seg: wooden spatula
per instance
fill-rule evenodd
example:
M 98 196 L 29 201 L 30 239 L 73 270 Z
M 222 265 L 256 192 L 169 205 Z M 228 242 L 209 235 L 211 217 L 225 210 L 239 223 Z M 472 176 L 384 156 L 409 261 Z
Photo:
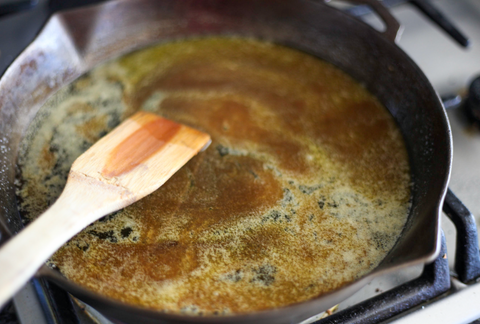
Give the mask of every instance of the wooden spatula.
M 188 127 L 157 116 L 150 113 L 138 112 L 96 143 L 73 163 L 64 190 L 59 198 L 47 211 L 4 245 L 0 250 L 0 307 L 28 281 L 42 264 L 62 245 L 88 225 L 101 217 L 125 207 L 133 203 L 156 190 L 190 159 L 210 143 L 209 135 Z

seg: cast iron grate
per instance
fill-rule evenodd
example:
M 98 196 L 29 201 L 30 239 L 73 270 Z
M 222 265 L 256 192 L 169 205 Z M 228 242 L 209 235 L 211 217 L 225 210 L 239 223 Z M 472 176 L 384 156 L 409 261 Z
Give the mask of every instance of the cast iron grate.
M 443 294 L 448 292 L 450 288 L 450 273 L 446 256 L 446 241 L 442 231 L 442 239 L 440 256 L 431 264 L 426 265 L 420 277 L 365 301 L 361 303 L 316 322 L 314 324 L 353 323 L 366 323 L 373 324 L 382 322 Z M 467 284 L 473 282 L 480 277 L 480 256 L 476 223 L 474 217 L 449 188 L 443 206 L 443 210 L 455 225 L 457 232 L 457 239 L 455 262 L 455 270 L 460 281 Z

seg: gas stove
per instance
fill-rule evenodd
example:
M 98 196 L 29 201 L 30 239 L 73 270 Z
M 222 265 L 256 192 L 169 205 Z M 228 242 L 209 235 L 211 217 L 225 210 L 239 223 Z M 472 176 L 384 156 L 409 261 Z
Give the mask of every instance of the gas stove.
M 480 192 L 480 132 L 480 118 L 473 118 L 480 115 L 480 79 L 476 81 L 479 85 L 473 86 L 478 92 L 468 92 L 468 87 L 480 72 L 480 0 L 433 0 L 427 1 L 383 0 L 384 4 L 391 7 L 391 11 L 405 29 L 398 44 L 422 69 L 445 102 L 452 129 L 454 148 L 453 167 L 449 192 L 446 197 L 442 222 L 443 233 L 442 248 L 439 258 L 430 265 L 407 268 L 390 275 L 377 278 L 327 314 L 322 313 L 301 323 L 423 323 L 427 322 L 444 323 L 472 323 L 480 318 L 480 254 L 478 248 L 478 233 L 480 221 L 480 200 L 475 199 Z M 12 299 L 16 315 L 11 314 L 9 323 L 34 324 L 53 323 L 112 323 L 91 307 L 75 299 L 54 285 L 42 280 L 33 280 Z M 13 59 L 30 42 L 51 13 L 57 10 L 100 1 L 0 0 L 0 7 L 8 2 L 7 10 L 0 9 L 0 65 L 0 75 Z M 365 6 L 342 7 L 380 30 L 383 24 Z M 439 28 L 430 18 L 436 19 L 450 34 Z M 435 8 L 442 12 L 444 17 L 439 16 Z M 23 9 L 18 13 L 11 13 L 17 9 Z M 466 47 L 469 38 L 470 46 Z

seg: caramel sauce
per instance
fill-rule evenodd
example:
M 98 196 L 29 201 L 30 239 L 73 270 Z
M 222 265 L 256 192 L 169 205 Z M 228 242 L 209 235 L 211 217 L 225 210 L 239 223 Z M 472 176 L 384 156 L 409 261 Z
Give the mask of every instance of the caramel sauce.
M 211 134 L 212 144 L 180 170 L 160 189 L 124 210 L 91 225 L 58 251 L 50 261 L 69 279 L 99 293 L 133 304 L 168 312 L 195 315 L 223 315 L 254 312 L 302 302 L 341 287 L 374 269 L 394 245 L 403 228 L 409 212 L 410 184 L 408 157 L 401 135 L 388 111 L 357 82 L 332 65 L 300 52 L 272 44 L 244 39 L 211 38 L 164 44 L 136 52 L 97 68 L 62 91 L 44 106 L 24 142 L 19 162 L 23 182 L 19 192 L 23 214 L 37 215 L 60 193 L 70 164 L 93 142 L 94 135 L 109 131 L 124 118 L 141 108 Z M 133 142 L 123 143 L 111 163 L 121 165 L 122 173 L 130 167 L 129 157 L 148 130 L 143 129 Z M 149 145 L 152 152 L 160 148 L 162 141 L 140 144 Z M 74 107 L 93 107 L 80 111 Z M 157 130 L 157 124 L 146 128 Z
M 124 140 L 116 147 L 112 151 L 102 172 L 104 176 L 112 177 L 116 177 L 128 172 L 135 168 L 154 154 L 167 144 L 179 131 L 181 125 L 167 119 L 155 117 L 152 113 L 147 122 L 142 124 L 141 127 Z

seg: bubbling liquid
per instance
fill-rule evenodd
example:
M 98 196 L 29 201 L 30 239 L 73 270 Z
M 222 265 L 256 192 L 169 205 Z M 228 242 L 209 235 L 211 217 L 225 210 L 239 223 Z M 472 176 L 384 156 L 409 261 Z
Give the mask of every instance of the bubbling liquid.
M 98 139 L 136 111 L 143 109 L 209 133 L 213 139 L 210 147 L 194 158 L 157 191 L 132 205 L 91 225 L 63 246 L 48 262 L 69 279 L 94 291 L 125 302 L 168 312 L 196 315 L 221 315 L 247 313 L 284 306 L 310 299 L 338 288 L 372 271 L 395 244 L 406 222 L 410 206 L 410 174 L 407 152 L 401 135 L 392 117 L 373 95 L 339 69 L 312 56 L 274 44 L 246 39 L 224 38 L 206 38 L 159 45 L 132 53 L 96 68 L 59 92 L 45 104 L 30 127 L 21 145 L 18 188 L 21 212 L 25 217 L 34 218 L 60 195 L 72 162 Z

